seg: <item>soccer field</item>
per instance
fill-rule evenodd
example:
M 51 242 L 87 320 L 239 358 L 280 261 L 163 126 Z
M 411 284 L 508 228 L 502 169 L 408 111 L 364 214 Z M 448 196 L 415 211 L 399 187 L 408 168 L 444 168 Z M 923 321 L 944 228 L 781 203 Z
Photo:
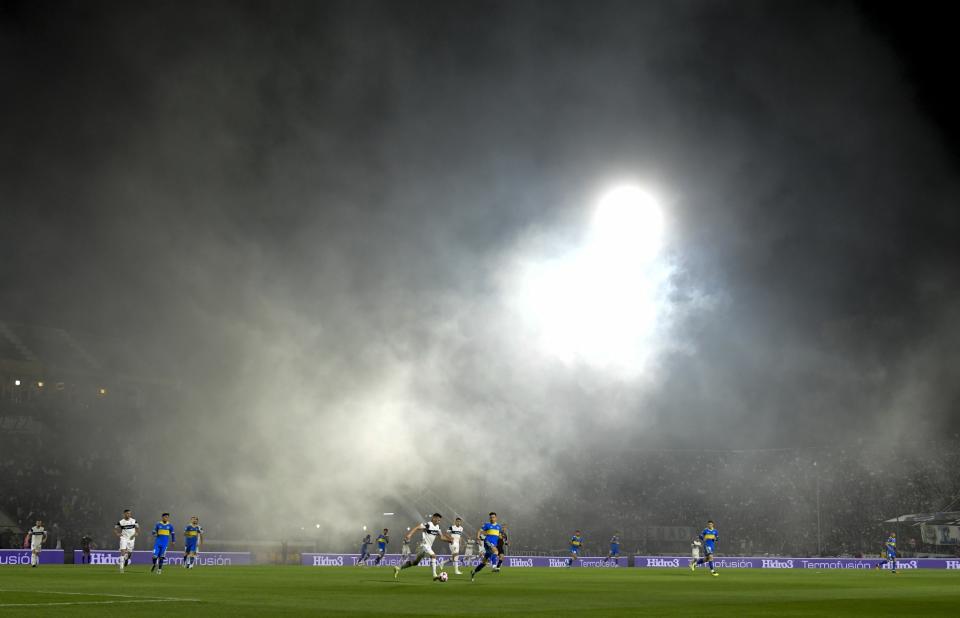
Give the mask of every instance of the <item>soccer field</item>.
M 359 616 L 404 615 L 485 616 L 498 615 L 531 616 L 705 616 L 710 615 L 747 616 L 957 616 L 960 605 L 960 571 L 906 571 L 896 575 L 876 571 L 752 570 L 725 570 L 715 579 L 703 571 L 660 569 L 578 569 L 518 568 L 495 574 L 483 571 L 472 585 L 468 576 L 452 576 L 448 583 L 432 582 L 429 569 L 407 569 L 396 582 L 389 568 L 318 568 L 263 566 L 249 567 L 167 568 L 160 577 L 150 573 L 146 567 L 131 567 L 124 575 L 111 567 L 65 565 L 36 568 L 3 568 L 0 572 L 0 615 L 143 616 L 177 615 L 230 616 L 318 615 Z

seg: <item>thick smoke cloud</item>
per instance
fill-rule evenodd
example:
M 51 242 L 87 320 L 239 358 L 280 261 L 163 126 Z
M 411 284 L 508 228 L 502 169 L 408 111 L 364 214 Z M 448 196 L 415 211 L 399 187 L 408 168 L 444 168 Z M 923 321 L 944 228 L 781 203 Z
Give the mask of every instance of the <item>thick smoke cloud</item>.
M 653 446 L 737 448 L 823 444 L 892 431 L 931 436 L 947 427 L 956 401 L 956 371 L 945 364 L 956 340 L 954 276 L 957 185 L 934 132 L 919 112 L 891 54 L 849 6 L 707 3 L 583 3 L 394 3 L 131 5 L 19 5 L 4 15 L 2 141 L 5 275 L 3 305 L 13 316 L 124 336 L 160 369 L 184 383 L 184 400 L 139 431 L 131 451 L 166 465 L 177 499 L 203 511 L 334 526 L 382 507 L 409 517 L 448 505 L 473 518 L 489 508 L 530 511 L 565 488 L 570 455 L 592 449 L 620 453 Z M 510 310 L 509 283 L 516 263 L 579 238 L 590 207 L 605 184 L 625 177 L 655 188 L 667 211 L 671 276 L 650 368 L 630 381 L 542 355 Z

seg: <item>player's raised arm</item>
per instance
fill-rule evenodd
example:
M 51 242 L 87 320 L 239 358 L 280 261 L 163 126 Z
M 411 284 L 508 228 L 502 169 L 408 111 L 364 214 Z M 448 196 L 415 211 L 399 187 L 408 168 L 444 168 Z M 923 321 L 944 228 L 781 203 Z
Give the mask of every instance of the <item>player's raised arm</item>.
M 404 534 L 404 541 L 408 542 L 413 534 L 419 531 L 424 529 L 424 523 L 419 523 L 409 531 Z

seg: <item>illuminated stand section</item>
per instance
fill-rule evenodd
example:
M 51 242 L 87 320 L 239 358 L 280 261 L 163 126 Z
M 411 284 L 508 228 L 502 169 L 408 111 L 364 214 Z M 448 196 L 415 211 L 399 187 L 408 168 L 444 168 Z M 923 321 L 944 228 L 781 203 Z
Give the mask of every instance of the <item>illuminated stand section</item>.
M 0 549 L 0 566 L 30 566 L 31 560 L 31 550 L 4 549 Z M 43 549 L 40 554 L 40 564 L 64 564 L 64 550 L 52 549 Z
M 880 563 L 881 559 L 857 558 L 807 558 L 785 557 L 714 557 L 714 563 L 718 569 L 754 568 L 769 569 L 817 569 L 821 570 L 844 569 L 871 569 Z M 951 569 L 960 570 L 960 559 L 897 558 L 897 569 Z M 634 566 L 644 568 L 688 568 L 690 556 L 634 556 Z M 886 570 L 891 567 L 888 563 L 882 567 Z
M 301 566 L 322 566 L 326 567 L 347 566 L 355 566 L 361 554 L 311 553 L 302 553 L 301 558 Z M 528 556 L 505 556 L 502 567 L 530 568 L 535 567 L 560 568 L 566 568 L 568 558 L 562 557 Z M 624 557 L 609 561 L 601 556 L 596 557 L 583 557 L 578 559 L 572 568 L 623 568 L 628 566 L 628 558 Z M 399 554 L 386 554 L 378 566 L 400 566 L 409 556 Z M 480 556 L 460 556 L 460 562 L 462 567 L 475 567 L 480 561 Z M 422 567 L 429 567 L 428 561 L 423 561 L 417 566 Z M 451 556 L 438 554 L 437 557 L 446 560 Z M 373 559 L 366 563 L 372 565 Z

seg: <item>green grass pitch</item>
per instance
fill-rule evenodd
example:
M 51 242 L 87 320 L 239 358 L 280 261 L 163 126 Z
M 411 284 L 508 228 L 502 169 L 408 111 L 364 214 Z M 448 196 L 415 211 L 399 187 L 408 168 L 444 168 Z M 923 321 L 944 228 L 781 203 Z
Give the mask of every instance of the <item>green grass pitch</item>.
M 321 568 L 282 566 L 167 568 L 161 576 L 150 574 L 147 567 L 132 567 L 122 574 L 113 566 L 61 566 L 0 568 L 0 615 L 7 616 L 184 616 L 353 616 L 773 616 L 960 616 L 960 571 L 906 570 L 896 575 L 873 571 L 755 570 L 723 570 L 718 578 L 684 569 L 587 569 L 507 568 L 498 574 L 483 571 L 471 585 L 468 576 L 452 576 L 447 583 L 432 582 L 428 568 L 407 569 L 395 582 L 391 568 Z

